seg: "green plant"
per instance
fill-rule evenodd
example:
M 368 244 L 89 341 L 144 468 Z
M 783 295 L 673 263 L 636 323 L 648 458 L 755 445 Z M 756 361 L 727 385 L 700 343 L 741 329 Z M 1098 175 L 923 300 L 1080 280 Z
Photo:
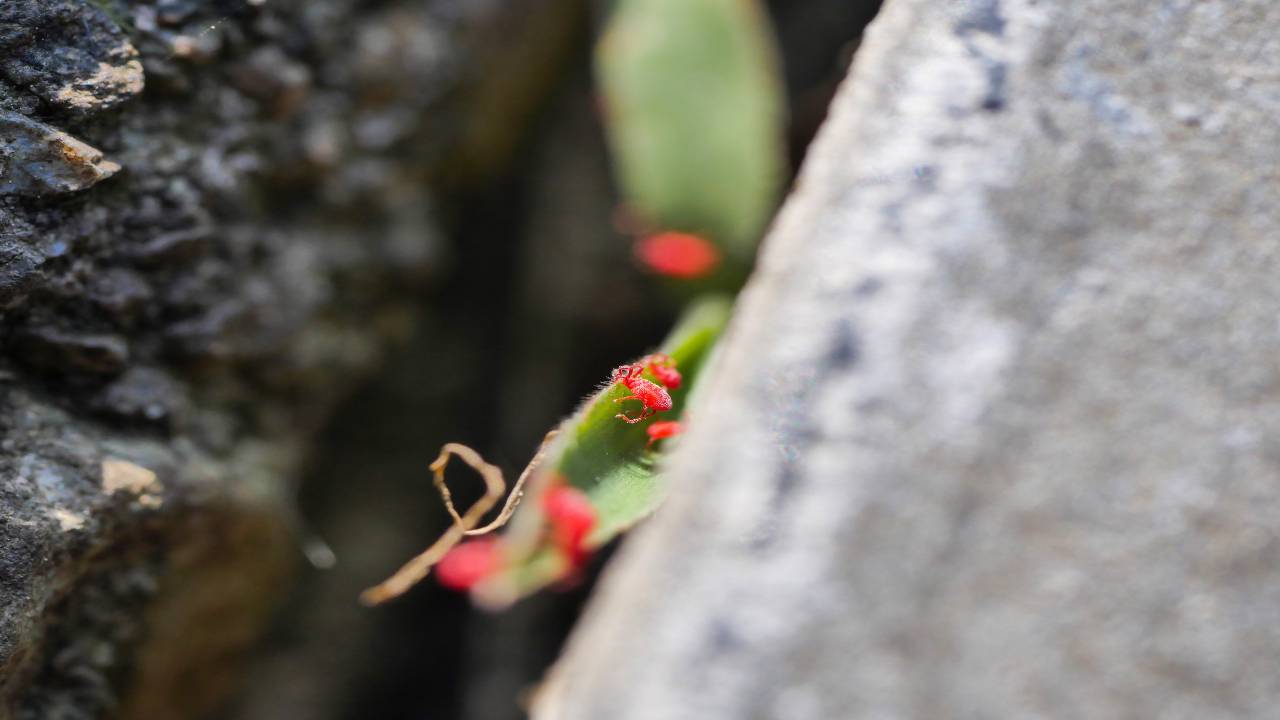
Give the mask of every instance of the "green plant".
M 620 0 L 597 50 L 598 81 L 605 100 L 609 140 L 625 204 L 637 226 L 637 259 L 677 282 L 691 300 L 676 327 L 655 354 L 624 366 L 552 433 L 517 480 L 496 518 L 481 528 L 480 521 L 502 501 L 507 486 L 500 470 L 463 445 L 447 444 L 432 467 L 435 483 L 454 522 L 439 540 L 385 582 L 363 593 L 365 603 L 379 603 L 403 593 L 442 561 L 442 583 L 469 591 L 478 603 L 501 608 L 541 588 L 574 577 L 589 552 L 605 544 L 658 508 L 667 490 L 661 459 L 672 437 L 689 421 L 681 413 L 704 382 L 713 351 L 730 315 L 732 296 L 707 293 L 707 287 L 736 288 L 745 276 L 765 224 L 772 215 L 786 170 L 782 142 L 782 90 L 775 52 L 761 6 L 754 0 Z M 459 514 L 443 474 L 454 455 L 477 471 L 486 484 L 486 494 Z M 468 537 L 486 535 L 505 526 L 502 536 L 463 543 Z M 640 401 L 644 407 L 623 413 L 617 403 Z M 716 278 L 708 278 L 723 257 L 727 265 Z M 521 504 L 526 493 L 536 501 Z
M 762 229 L 772 215 L 786 170 L 783 142 L 783 96 L 776 50 L 761 6 L 752 0 L 619 0 L 596 51 L 597 80 L 605 102 L 607 129 L 616 172 L 627 205 L 644 226 L 697 233 L 713 241 L 740 269 L 751 265 Z
M 536 499 L 559 483 L 582 490 L 596 511 L 596 523 L 583 541 L 584 550 L 598 548 L 652 512 L 665 494 L 666 486 L 660 467 L 660 453 L 651 446 L 644 426 L 619 421 L 617 401 L 631 392 L 621 383 L 611 383 L 594 394 L 553 432 L 517 481 L 497 519 L 479 528 L 480 519 L 508 493 L 501 472 L 467 447 L 450 443 L 433 466 L 437 486 L 454 518 L 454 525 L 434 544 L 386 582 L 366 592 L 362 599 L 371 605 L 395 597 L 425 576 L 430 568 L 467 536 L 487 534 L 511 521 L 496 550 L 501 558 L 488 578 L 478 579 L 471 589 L 476 598 L 487 605 L 502 606 L 561 579 L 573 572 L 573 564 L 553 542 L 540 502 L 518 504 L 525 493 Z M 707 297 L 693 305 L 659 349 L 679 366 L 684 382 L 672 392 L 672 416 L 678 415 L 698 388 L 703 372 L 730 313 L 728 297 Z M 486 493 L 463 513 L 456 512 L 443 474 L 449 458 L 454 454 L 480 473 L 486 484 Z

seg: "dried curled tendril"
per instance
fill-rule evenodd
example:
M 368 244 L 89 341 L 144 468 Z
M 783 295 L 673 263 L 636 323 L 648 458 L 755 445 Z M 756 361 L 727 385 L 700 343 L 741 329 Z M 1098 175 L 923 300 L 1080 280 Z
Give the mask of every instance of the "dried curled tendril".
M 502 527 L 510 520 L 524 493 L 523 486 L 540 464 L 557 431 L 553 430 L 546 435 L 536 454 L 518 478 L 497 517 L 482 527 L 475 527 L 502 497 L 506 490 L 506 485 L 501 469 L 485 461 L 475 450 L 458 443 L 445 444 L 436 460 L 430 465 L 433 475 L 433 482 L 454 522 L 430 547 L 409 561 L 385 581 L 364 591 L 359 598 L 362 603 L 371 607 L 400 596 L 427 576 L 431 568 L 465 537 L 488 534 Z M 444 479 L 445 468 L 453 454 L 460 458 L 480 475 L 485 484 L 485 493 L 462 513 L 458 513 Z

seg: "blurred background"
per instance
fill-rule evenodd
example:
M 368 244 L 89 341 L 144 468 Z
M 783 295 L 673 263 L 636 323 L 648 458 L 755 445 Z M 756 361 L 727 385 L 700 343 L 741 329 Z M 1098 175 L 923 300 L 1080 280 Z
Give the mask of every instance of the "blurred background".
M 356 595 L 420 550 L 446 526 L 446 517 L 430 485 L 428 465 L 444 442 L 467 443 L 510 473 L 519 472 L 544 434 L 605 378 L 618 359 L 636 356 L 657 343 L 670 327 L 678 307 L 634 266 L 629 239 L 617 229 L 617 204 L 591 65 L 591 45 L 608 11 L 607 2 L 571 9 L 579 15 L 547 95 L 521 120 L 508 157 L 477 162 L 446 175 L 428 212 L 436 230 L 402 240 L 426 267 L 415 301 L 394 318 L 396 341 L 383 367 L 338 405 L 296 492 L 300 527 L 315 561 L 324 565 L 323 541 L 338 559 L 330 569 L 305 563 L 225 719 L 230 720 L 377 718 L 447 718 L 493 720 L 524 717 L 521 700 L 557 655 L 608 553 L 595 559 L 588 579 L 571 590 L 539 594 L 498 615 L 474 610 L 465 597 L 427 581 L 399 600 L 372 610 L 356 605 Z M 879 3 L 844 0 L 776 0 L 767 5 L 782 54 L 788 102 L 788 150 L 795 168 L 825 115 L 826 107 Z M 543 82 L 513 76 L 504 83 Z

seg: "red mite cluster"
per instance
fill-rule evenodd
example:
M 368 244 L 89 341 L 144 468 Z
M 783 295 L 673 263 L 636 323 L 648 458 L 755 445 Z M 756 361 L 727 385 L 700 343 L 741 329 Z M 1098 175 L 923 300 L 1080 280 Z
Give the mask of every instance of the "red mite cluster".
M 550 539 L 572 570 L 581 569 L 589 556 L 584 542 L 598 520 L 596 511 L 586 493 L 560 480 L 542 495 L 542 509 L 551 526 Z M 670 410 L 673 405 L 668 389 L 678 389 L 683 381 L 673 358 L 663 354 L 652 354 L 633 364 L 616 368 L 613 380 L 626 386 L 633 395 L 614 401 L 638 400 L 644 405 L 640 415 L 633 418 L 621 412 L 616 416 L 629 424 L 637 423 L 659 412 Z M 494 538 L 486 538 L 461 544 L 449 551 L 436 566 L 435 571 L 438 582 L 448 588 L 466 591 L 502 569 L 505 563 L 500 541 Z M 680 434 L 682 427 L 678 421 L 658 421 L 647 427 L 650 447 L 654 442 Z M 640 376 L 646 369 L 659 381 L 655 383 Z
M 616 417 L 630 424 L 638 423 L 658 412 L 662 412 L 672 409 L 673 403 L 667 388 L 674 389 L 678 388 L 683 380 L 675 366 L 674 360 L 667 355 L 656 354 L 647 356 L 638 362 L 615 369 L 613 376 L 614 382 L 623 384 L 633 394 L 627 397 L 615 399 L 615 403 L 631 400 L 639 400 L 643 406 L 641 413 L 633 418 L 621 412 Z M 660 381 L 660 385 L 643 378 L 642 374 L 646 368 Z
M 577 570 L 586 563 L 590 553 L 585 546 L 586 538 L 597 523 L 597 514 L 588 496 L 577 488 L 558 482 L 542 495 L 542 509 L 551 526 L 550 539 L 559 553 L 567 562 L 571 570 Z M 499 539 L 485 538 L 461 544 L 449 551 L 434 568 L 438 582 L 448 588 L 466 591 L 504 568 L 506 562 Z
M 682 376 L 675 366 L 675 360 L 666 354 L 653 354 L 646 357 L 643 362 L 649 370 L 658 380 L 660 384 L 671 390 L 679 389 L 682 383 Z

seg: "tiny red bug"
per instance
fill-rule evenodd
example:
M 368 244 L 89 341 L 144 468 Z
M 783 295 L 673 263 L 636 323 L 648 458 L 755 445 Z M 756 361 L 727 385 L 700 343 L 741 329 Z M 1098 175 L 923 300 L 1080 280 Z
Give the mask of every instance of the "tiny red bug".
M 493 539 L 484 539 L 461 544 L 450 550 L 436 566 L 436 576 L 439 583 L 446 587 L 457 590 L 467 590 L 502 568 L 503 561 L 497 541 Z
M 644 367 L 641 362 L 615 369 L 613 376 L 613 382 L 624 384 L 633 394 L 629 396 L 615 399 L 615 403 L 638 399 L 644 406 L 640 415 L 633 418 L 621 412 L 615 416 L 630 424 L 638 423 L 658 412 L 670 410 L 673 405 L 672 398 L 663 387 L 641 377 Z
M 654 442 L 672 437 L 678 435 L 683 432 L 682 424 L 678 421 L 659 421 L 652 424 L 646 429 L 649 439 L 646 448 L 652 446 Z
M 637 259 L 647 268 L 659 274 L 680 279 L 696 279 L 710 274 L 720 262 L 720 254 L 715 245 L 700 236 L 682 232 L 665 232 L 643 238 L 636 243 L 635 252 Z
M 597 513 L 589 498 L 579 489 L 566 485 L 558 485 L 547 490 L 542 499 L 543 510 L 553 527 L 553 539 L 574 566 L 582 565 L 588 555 L 583 548 L 584 541 L 597 522 Z
M 676 368 L 676 361 L 668 355 L 659 353 L 647 356 L 643 361 L 651 373 L 658 379 L 659 383 L 671 390 L 678 389 L 682 382 L 682 375 Z

